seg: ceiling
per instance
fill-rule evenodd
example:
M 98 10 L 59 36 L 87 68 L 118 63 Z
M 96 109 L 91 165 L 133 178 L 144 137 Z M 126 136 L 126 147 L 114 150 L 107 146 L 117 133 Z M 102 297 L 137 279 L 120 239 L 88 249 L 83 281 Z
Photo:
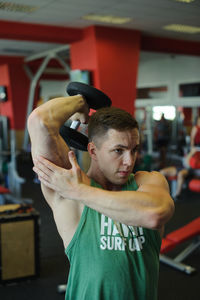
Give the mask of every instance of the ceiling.
M 183 40 L 200 42 L 200 32 L 192 34 L 174 32 L 164 30 L 163 27 L 170 24 L 179 24 L 200 27 L 200 0 L 196 0 L 189 4 L 187 3 L 177 2 L 173 0 L 86 0 L 10 0 L 6 1 L 0 1 L 0 21 L 5 21 L 34 24 L 59 26 L 63 27 L 84 28 L 93 25 L 98 25 L 118 27 L 122 28 L 139 30 L 144 35 L 148 35 L 158 37 L 164 37 Z M 61 43 L 32 42 L 24 40 L 22 41 L 10 39 L 5 36 L 0 35 L 0 55 L 27 56 L 54 48 L 59 47 Z M 132 20 L 125 24 L 118 25 L 110 24 L 104 24 L 100 22 L 88 21 L 82 19 L 83 16 L 88 14 L 111 15 L 119 17 L 128 17 Z

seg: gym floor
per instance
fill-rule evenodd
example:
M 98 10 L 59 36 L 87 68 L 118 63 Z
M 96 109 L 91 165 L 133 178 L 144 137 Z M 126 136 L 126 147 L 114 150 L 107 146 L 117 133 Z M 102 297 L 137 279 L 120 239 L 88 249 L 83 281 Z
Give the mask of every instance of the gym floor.
M 40 300 L 47 299 L 49 300 L 64 299 L 64 294 L 58 293 L 57 288 L 59 284 L 63 284 L 67 282 L 67 277 L 69 266 L 66 258 L 61 240 L 55 227 L 52 214 L 42 195 L 39 184 L 33 183 L 33 180 L 28 180 L 23 187 L 23 197 L 32 198 L 34 207 L 40 214 L 41 221 L 40 230 L 40 276 L 36 279 L 23 281 L 19 283 L 5 286 L 0 286 L 0 298 L 4 300 L 31 300 L 35 299 Z M 196 250 L 191 256 L 187 258 L 184 262 L 196 268 L 196 273 L 192 275 L 187 275 L 168 266 L 160 264 L 160 275 L 158 291 L 158 300 L 200 300 L 200 251 Z M 200 208 L 200 195 L 189 191 L 185 190 L 181 199 L 176 202 L 176 210 L 174 216 L 166 226 L 166 234 L 183 226 L 199 216 Z M 183 249 L 185 244 L 168 253 L 172 257 Z

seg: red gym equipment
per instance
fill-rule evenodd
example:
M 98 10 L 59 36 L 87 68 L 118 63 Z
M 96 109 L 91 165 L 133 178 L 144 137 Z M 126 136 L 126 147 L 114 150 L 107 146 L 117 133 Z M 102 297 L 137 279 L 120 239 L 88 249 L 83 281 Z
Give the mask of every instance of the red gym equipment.
M 200 194 L 200 179 L 193 179 L 189 182 L 189 186 L 188 184 L 190 190 L 195 192 L 199 192 Z
M 198 217 L 191 222 L 167 235 L 166 236 L 166 237 L 162 239 L 162 242 L 160 254 L 160 262 L 164 263 L 187 274 L 191 274 L 195 272 L 196 270 L 195 268 L 185 264 L 182 261 L 194 252 L 194 250 L 195 250 L 200 247 L 200 217 Z M 174 258 L 170 258 L 169 256 L 163 255 L 166 253 L 170 251 L 179 245 L 189 240 L 193 241 L 180 253 Z
M 173 198 L 176 193 L 177 180 L 177 176 L 168 176 L 167 179 L 170 184 L 171 197 L 172 196 Z M 200 193 L 200 179 L 195 178 L 197 179 L 193 179 L 189 182 L 188 186 L 189 190 L 195 192 Z

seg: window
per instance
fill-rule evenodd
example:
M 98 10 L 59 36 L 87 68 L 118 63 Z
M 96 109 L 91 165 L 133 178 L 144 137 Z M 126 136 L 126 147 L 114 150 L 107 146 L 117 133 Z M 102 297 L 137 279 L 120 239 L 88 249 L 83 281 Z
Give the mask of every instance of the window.
M 168 90 L 167 86 L 159 86 L 161 87 L 156 87 L 138 88 L 137 91 L 137 99 L 155 99 L 166 98 Z
M 176 115 L 176 111 L 175 106 L 154 106 L 153 109 L 153 119 L 157 121 L 159 121 L 161 118 L 162 114 L 164 114 L 165 119 L 170 120 L 174 120 L 174 119 Z
M 180 84 L 179 87 L 179 93 L 180 97 L 199 97 L 200 95 L 200 83 L 188 83 L 184 84 Z

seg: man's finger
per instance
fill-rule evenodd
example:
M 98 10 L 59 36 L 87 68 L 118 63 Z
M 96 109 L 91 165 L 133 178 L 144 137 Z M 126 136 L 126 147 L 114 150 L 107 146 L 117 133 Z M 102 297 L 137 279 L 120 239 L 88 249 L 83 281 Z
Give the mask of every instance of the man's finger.
M 54 171 L 59 168 L 59 167 L 48 160 L 41 156 L 38 157 L 38 162 L 42 164 L 44 169 L 44 167 L 45 167 L 50 170 L 53 171 Z
M 72 151 L 71 150 L 68 154 L 70 163 L 71 163 L 72 167 L 73 168 L 78 166 L 79 167 L 78 163 L 76 159 L 75 153 Z

